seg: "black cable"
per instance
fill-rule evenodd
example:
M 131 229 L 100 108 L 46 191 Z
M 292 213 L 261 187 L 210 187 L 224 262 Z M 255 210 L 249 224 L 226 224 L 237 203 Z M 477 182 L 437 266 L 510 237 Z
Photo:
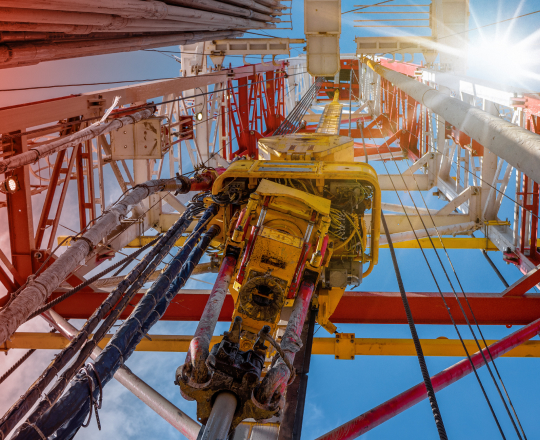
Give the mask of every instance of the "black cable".
M 139 249 L 118 262 L 110 266 L 103 271 L 84 281 L 84 282 L 53 300 L 39 308 L 28 317 L 27 321 L 35 317 L 40 315 L 91 284 L 118 267 L 123 265 L 123 268 L 130 264 L 136 257 L 158 241 L 161 236 L 158 235 L 154 240 Z
M 473 318 L 475 325 L 479 332 L 482 340 L 491 360 L 496 373 L 508 401 L 508 405 L 504 397 L 496 380 L 481 347 L 477 337 L 461 304 L 452 283 L 436 249 L 430 235 L 418 210 L 410 192 L 404 180 L 405 187 L 407 190 L 432 246 L 454 294 L 456 300 L 485 363 L 489 373 L 501 399 L 518 437 L 522 439 L 519 429 L 526 440 L 527 438 L 516 411 L 493 357 L 471 306 L 448 252 L 429 209 L 428 214 L 434 226 L 442 246 L 464 298 L 468 308 Z M 416 180 L 413 175 L 414 180 L 424 204 L 427 209 L 427 204 Z M 403 180 L 402 174 L 396 161 L 395 163 L 397 169 Z M 516 421 L 510 412 L 509 404 L 515 417 Z M 489 262 L 491 260 L 486 253 L 485 255 Z M 502 277 L 496 268 L 495 268 L 496 273 Z M 433 148 L 433 143 L 428 144 Z M 391 151 L 390 153 L 393 159 L 393 155 Z
M 421 371 L 426 388 L 428 397 L 433 413 L 437 429 L 441 440 L 446 440 L 448 439 L 440 412 L 431 380 L 427 367 L 420 342 L 416 329 L 410 308 L 400 272 L 390 234 L 386 223 L 384 214 L 381 211 L 381 219 L 387 240 L 401 296 L 407 317 L 408 323 L 413 340 Z
M 504 277 L 494 263 L 487 253 L 485 249 L 481 249 L 482 253 L 489 264 L 495 272 L 505 287 L 508 288 L 509 286 L 508 282 L 506 281 Z
M 400 203 L 403 208 L 406 217 L 426 263 L 433 279 L 437 287 L 440 296 L 444 304 L 464 350 L 473 370 L 478 383 L 480 387 L 501 435 L 504 440 L 506 438 L 494 410 L 489 398 L 466 346 L 448 305 L 433 271 L 423 248 L 415 231 L 408 213 L 407 212 L 392 179 L 390 180 Z M 377 149 L 387 173 L 389 175 L 389 171 L 376 143 L 372 136 L 370 137 Z M 400 178 L 404 179 L 402 174 Z
M 20 359 L 1 376 L 0 377 L 0 384 L 2 383 L 17 369 L 37 350 L 35 349 L 31 349 L 26 352 Z
M 480 352 L 509 417 L 519 438 L 522 438 L 500 389 L 476 336 L 474 331 L 464 310 L 442 261 L 423 220 L 420 214 L 410 191 L 407 187 L 403 176 L 391 151 L 389 152 L 403 181 L 421 222 L 424 228 L 441 266 L 453 292 L 455 298 Z M 428 209 L 428 213 L 434 225 L 444 250 L 460 287 L 463 295 L 474 319 L 477 327 L 482 337 L 485 346 L 489 354 L 500 381 L 523 434 L 526 437 L 520 422 L 501 377 L 497 369 L 493 358 L 486 343 L 482 333 L 457 274 L 445 246 L 441 236 Z M 482 384 L 477 376 L 480 385 L 483 391 L 502 436 L 504 439 L 504 434 Z M 427 209 L 427 204 L 415 178 L 414 180 L 425 205 Z M 409 221 L 411 228 L 414 229 L 407 213 L 405 213 Z M 416 238 L 416 232 L 413 231 Z M 417 238 L 418 243 L 421 248 L 421 246 Z M 437 282 L 437 287 L 440 289 Z M 469 356 L 469 361 L 472 363 Z

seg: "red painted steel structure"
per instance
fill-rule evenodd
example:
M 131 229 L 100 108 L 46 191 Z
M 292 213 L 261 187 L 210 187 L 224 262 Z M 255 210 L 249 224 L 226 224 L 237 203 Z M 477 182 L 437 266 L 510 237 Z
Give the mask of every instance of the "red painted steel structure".
M 404 392 L 328 433 L 318 438 L 317 440 L 351 440 L 356 438 L 418 403 L 427 398 L 425 383 L 421 383 Z M 508 352 L 512 349 L 537 335 L 540 329 L 540 318 L 499 341 L 489 346 L 489 352 L 494 359 Z M 436 392 L 441 390 L 474 371 L 468 359 L 465 359 L 433 376 L 432 381 L 433 387 Z M 471 356 L 471 360 L 476 369 L 485 364 L 482 354 L 479 352 Z M 482 351 L 489 362 L 490 356 L 485 347 Z
M 395 292 L 360 292 L 350 291 L 345 293 L 330 320 L 335 323 L 356 323 L 403 324 L 407 323 L 400 294 Z M 531 294 L 518 297 L 501 297 L 501 293 L 469 293 L 468 298 L 480 325 L 526 325 L 540 316 L 540 298 Z M 409 292 L 408 297 L 415 322 L 419 324 L 452 324 L 438 292 L 417 293 Z M 197 321 L 201 315 L 209 296 L 209 291 L 193 291 L 187 290 L 179 294 L 175 302 L 171 303 L 162 319 L 171 321 Z M 87 319 L 105 299 L 108 293 L 87 291 L 75 294 L 53 308 L 67 319 Z M 448 292 L 444 296 L 457 323 L 466 324 L 458 305 L 452 293 Z M 228 294 L 218 320 L 227 322 L 231 320 L 234 306 L 232 297 Z M 134 307 L 143 294 L 138 294 L 132 302 Z M 120 319 L 125 319 L 131 311 L 129 306 Z M 61 293 L 53 293 L 51 300 L 58 297 Z M 7 297 L 0 300 L 0 306 L 6 303 Z
M 225 159 L 230 160 L 238 156 L 245 156 L 251 158 L 258 158 L 257 141 L 262 137 L 271 135 L 285 118 L 285 77 L 286 73 L 282 68 L 275 71 L 269 71 L 238 79 L 228 81 L 228 90 L 224 95 L 226 111 L 222 113 L 222 129 L 228 125 L 229 140 L 224 139 L 222 147 L 225 154 Z M 238 148 L 233 151 L 233 139 L 237 142 Z
M 365 140 L 376 139 L 372 134 L 375 129 L 380 131 L 380 137 L 384 136 L 389 137 L 380 148 L 388 149 L 393 143 L 398 142 L 400 148 L 406 156 L 413 160 L 417 160 L 430 150 L 428 138 L 421 132 L 428 133 L 431 122 L 426 109 L 422 110 L 420 104 L 393 85 L 387 80 L 381 77 L 381 115 L 374 119 L 364 130 Z M 525 275 L 529 269 L 521 261 L 522 257 L 526 257 L 534 266 L 540 265 L 540 253 L 538 245 L 538 238 L 540 207 L 540 189 L 539 184 L 520 172 L 519 177 L 520 190 L 517 194 L 520 198 L 519 202 L 520 240 L 515 252 L 505 254 L 504 259 L 508 262 L 516 265 Z M 463 148 L 468 149 L 473 157 L 480 157 L 484 155 L 484 147 L 454 127 L 447 124 L 445 128 L 445 137 L 452 140 Z M 527 105 L 525 109 L 526 128 L 535 133 L 540 134 L 540 101 L 537 96 L 525 96 Z M 417 71 L 421 66 L 409 63 L 392 63 L 384 59 L 380 61 L 383 66 L 414 78 L 418 78 Z M 513 294 L 523 294 L 533 286 L 526 288 L 526 283 L 515 287 Z M 358 148 L 357 155 L 362 156 L 363 150 Z M 422 118 L 426 126 L 422 127 Z M 516 102 L 516 106 L 524 106 Z

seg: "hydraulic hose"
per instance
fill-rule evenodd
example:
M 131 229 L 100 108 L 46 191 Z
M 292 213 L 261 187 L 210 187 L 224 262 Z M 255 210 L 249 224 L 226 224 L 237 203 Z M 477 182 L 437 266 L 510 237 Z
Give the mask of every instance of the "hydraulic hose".
M 219 209 L 216 205 L 212 205 L 205 213 L 184 245 L 173 259 L 159 278 L 146 293 L 130 316 L 122 325 L 95 361 L 93 374 L 98 378 L 103 388 L 112 378 L 121 364 L 128 360 L 138 344 L 150 329 L 160 318 L 171 301 L 166 298 L 170 291 L 171 278 L 177 279 L 181 275 L 186 281 L 212 240 L 220 231 L 219 227 L 214 225 L 204 234 L 209 222 Z M 66 392 L 42 418 L 34 423 L 39 429 L 47 435 L 54 435 L 57 440 L 71 439 L 80 428 L 87 417 L 89 412 L 90 395 L 86 391 L 86 382 L 81 381 L 81 372 L 72 382 Z M 97 399 L 101 391 L 96 387 L 93 391 L 93 400 Z M 35 437 L 34 432 L 30 429 L 25 430 Z
M 153 271 L 152 262 L 159 263 L 164 257 L 160 251 L 165 247 L 170 249 L 174 244 L 176 240 L 190 224 L 194 214 L 194 209 L 189 208 L 180 218 L 158 241 L 152 250 L 146 254 L 142 261 L 136 265 L 124 279 L 108 296 L 102 304 L 87 321 L 81 331 L 59 355 L 53 361 L 45 370 L 40 377 L 8 411 L 0 420 L 0 438 L 5 438 L 10 431 L 17 425 L 28 411 L 33 407 L 47 387 L 61 370 L 66 366 L 82 347 L 89 353 L 91 349 L 88 338 L 101 321 L 123 297 L 129 302 L 131 296 L 135 294 L 150 275 L 149 270 Z M 47 400 L 43 400 L 34 411 L 36 416 L 44 412 L 48 405 Z M 64 372 L 61 382 L 66 385 L 69 380 Z M 57 391 L 58 397 L 63 389 L 62 385 Z M 74 374 L 80 368 L 73 368 Z
M 381 211 L 381 218 L 388 244 L 399 288 L 406 314 L 408 323 L 413 340 L 421 371 L 426 388 L 428 397 L 433 413 L 437 429 L 441 440 L 448 440 L 447 434 L 444 425 L 431 380 L 425 360 L 423 352 L 414 322 L 404 287 L 391 238 L 385 219 L 384 215 Z

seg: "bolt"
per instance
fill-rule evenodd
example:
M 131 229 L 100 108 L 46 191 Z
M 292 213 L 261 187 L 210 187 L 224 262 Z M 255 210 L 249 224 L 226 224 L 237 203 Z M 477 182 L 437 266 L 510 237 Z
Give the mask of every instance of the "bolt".
M 127 149 L 127 145 L 124 145 L 124 148 Z
M 123 134 L 127 134 L 127 131 L 123 131 Z
M 352 339 L 349 341 L 352 343 L 356 342 Z
M 341 341 L 338 339 L 336 339 L 336 343 L 339 343 Z
M 39 260 L 40 259 L 44 256 L 43 255 L 42 253 L 38 251 L 39 252 L 35 252 L 34 257 Z

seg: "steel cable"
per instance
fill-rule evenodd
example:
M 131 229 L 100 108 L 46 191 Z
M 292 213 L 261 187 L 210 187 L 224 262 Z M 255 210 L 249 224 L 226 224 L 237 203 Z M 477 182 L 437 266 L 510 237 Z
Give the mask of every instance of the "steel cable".
M 390 153 L 398 171 L 404 182 L 405 187 L 412 201 L 432 247 L 443 270 L 466 322 L 485 363 L 489 373 L 515 430 L 519 439 L 523 439 L 516 425 L 516 420 L 525 440 L 527 438 L 503 381 L 479 325 L 460 280 L 455 269 L 440 233 L 429 210 L 426 202 L 413 173 L 413 179 L 431 220 L 437 233 L 439 240 L 448 260 L 466 303 L 485 346 L 502 387 L 508 400 L 507 404 L 485 356 L 482 348 L 458 297 L 453 285 L 430 235 L 411 194 L 406 184 L 400 169 L 395 160 L 391 151 Z M 508 405 L 509 404 L 516 419 L 511 415 Z M 428 144 L 433 148 L 432 142 Z
M 449 314 L 451 320 L 458 335 L 464 350 L 467 355 L 467 357 L 472 366 L 478 382 L 495 421 L 504 440 L 506 438 L 503 431 L 498 419 L 480 378 L 472 361 L 468 351 L 463 340 L 448 306 L 444 297 L 441 289 L 430 266 L 426 256 L 418 238 L 408 214 L 406 211 L 402 201 L 392 181 L 392 185 L 394 186 L 394 190 L 398 198 L 413 232 L 419 247 L 429 268 L 434 281 L 437 286 L 437 288 Z M 409 190 L 406 185 L 405 180 L 396 162 L 396 166 L 401 177 L 403 181 L 415 208 L 433 248 L 435 249 L 435 252 L 448 281 L 452 289 L 457 302 L 464 316 L 466 321 L 469 325 L 469 327 L 484 360 L 489 369 L 489 365 L 479 344 L 475 334 L 470 325 L 467 317 L 459 300 L 444 266 L 441 261 L 437 251 L 434 244 L 415 203 Z M 506 402 L 503 398 L 500 390 L 490 369 L 489 371 L 501 398 L 510 418 L 519 438 L 521 439 L 521 436 L 518 431 L 513 418 L 510 414 Z M 413 174 L 413 178 L 416 184 L 419 191 L 420 191 L 419 187 Z M 442 239 L 437 228 L 435 227 L 442 243 Z M 389 173 L 385 163 L 383 163 L 387 173 Z M 420 193 L 425 204 L 427 208 L 427 205 L 422 194 Z M 378 147 L 373 138 L 371 137 L 374 143 L 378 150 Z M 390 153 L 395 163 L 395 158 L 391 152 Z M 382 156 L 379 151 L 378 152 L 382 160 Z M 487 348 L 487 345 L 484 339 L 484 344 Z M 507 391 L 503 383 L 503 388 L 505 388 L 505 392 Z M 516 414 L 516 418 L 518 417 L 514 409 L 514 414 Z M 383 134 L 380 126 L 381 134 Z M 454 274 L 457 276 L 454 269 Z M 499 377 L 502 384 L 502 379 Z M 506 393 L 508 398 L 509 398 L 508 393 Z M 434 225 L 433 218 L 431 218 Z M 510 405 L 513 407 L 510 401 Z M 466 299 L 466 295 L 464 294 L 464 295 Z M 490 357 L 492 358 L 490 352 Z M 489 348 L 488 351 L 489 354 Z
M 161 236 L 157 236 L 154 240 L 144 246 L 120 261 L 112 265 L 103 271 L 88 279 L 74 288 L 36 310 L 33 314 L 28 317 L 27 321 L 32 319 L 37 316 L 50 309 L 61 302 L 98 280 L 108 273 L 122 265 L 126 267 L 139 255 L 158 241 Z
M 316 80 L 306 92 L 302 98 L 287 117 L 274 132 L 273 136 L 292 134 L 298 130 L 301 121 L 308 109 L 317 95 L 324 81 L 324 77 L 318 77 Z
M 400 272 L 391 237 L 385 219 L 384 215 L 381 211 L 381 219 L 387 240 L 401 296 L 405 310 L 409 327 L 413 340 L 421 371 L 432 410 L 440 439 L 444 440 L 448 439 L 440 411 L 425 360 L 410 308 Z

